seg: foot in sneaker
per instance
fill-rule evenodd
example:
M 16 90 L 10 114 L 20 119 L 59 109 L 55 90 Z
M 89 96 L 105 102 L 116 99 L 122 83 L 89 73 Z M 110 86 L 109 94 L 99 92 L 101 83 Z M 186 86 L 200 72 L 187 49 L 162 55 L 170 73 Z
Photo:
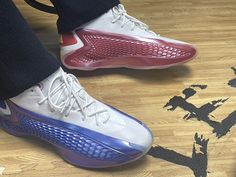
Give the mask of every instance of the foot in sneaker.
M 123 5 L 120 4 L 109 11 L 100 17 L 72 31 L 61 36 L 61 57 L 62 63 L 69 69 L 92 70 L 100 68 L 111 68 L 124 67 L 136 69 L 144 69 L 165 68 L 184 63 L 194 58 L 196 54 L 196 48 L 188 43 L 162 37 L 149 30 L 149 27 L 145 24 L 127 14 Z
M 102 103 L 89 96 L 73 75 L 67 74 L 61 69 L 60 69 L 36 86 L 32 87 L 16 97 L 4 101 L 0 101 L 0 111 L 1 123 L 4 130 L 9 133 L 16 136 L 31 136 L 45 141 L 53 145 L 61 156 L 64 159 L 70 163 L 78 166 L 92 168 L 102 168 L 116 166 L 131 162 L 145 155 L 150 148 L 153 141 L 151 132 L 143 123 L 128 115 L 108 105 Z

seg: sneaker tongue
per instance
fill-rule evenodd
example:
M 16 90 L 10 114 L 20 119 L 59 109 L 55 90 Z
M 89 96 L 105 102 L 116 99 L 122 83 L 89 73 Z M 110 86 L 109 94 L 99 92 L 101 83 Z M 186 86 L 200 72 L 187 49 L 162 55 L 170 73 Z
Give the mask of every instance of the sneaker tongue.
M 52 74 L 47 78 L 38 84 L 38 85 L 42 92 L 44 96 L 47 96 L 48 94 L 49 89 L 51 82 L 54 78 L 58 77 L 63 73 L 61 72 L 65 72 L 61 69 L 63 68 L 59 68 L 56 72 Z M 55 84 L 60 84 L 58 83 L 60 82 L 56 81 L 57 83 Z
M 116 6 L 110 11 L 113 11 L 113 16 L 116 17 L 117 16 L 116 13 L 123 13 L 125 11 L 124 6 L 123 6 L 120 4 Z M 126 18 L 124 15 L 120 20 L 126 19 Z
M 115 6 L 115 10 L 117 10 L 119 12 L 124 12 L 125 8 L 124 10 L 124 5 L 123 7 L 120 3 L 119 5 Z
M 57 86 L 63 84 L 61 83 L 65 83 L 63 81 L 59 79 L 54 79 L 60 77 L 64 72 L 61 68 L 44 80 L 38 84 L 38 85 L 42 92 L 44 96 L 48 96 L 48 94 L 49 92 L 54 90 Z M 80 90 L 81 86 L 79 82 L 73 81 L 74 82 L 70 85 L 73 92 L 76 93 L 77 96 L 80 97 L 80 104 L 82 105 L 86 104 L 91 101 L 91 99 L 84 90 Z M 59 105 L 64 102 L 68 99 L 68 96 L 71 96 L 68 89 L 63 89 L 62 87 L 63 91 L 64 92 L 59 91 L 51 95 L 52 101 L 58 105 Z M 76 103 L 74 104 L 73 105 L 72 110 L 76 110 L 80 108 L 78 104 Z M 90 109 L 94 109 L 93 106 L 90 106 Z M 51 89 L 50 87 L 51 84 Z M 53 80 L 53 84 L 52 82 Z
M 127 20 L 126 25 L 126 26 L 130 26 L 131 29 L 133 25 L 135 22 L 136 27 L 135 29 L 137 30 L 132 31 L 132 34 L 136 36 L 141 36 L 149 38 L 157 38 L 159 35 L 145 27 L 144 27 L 140 24 L 142 23 L 141 20 L 139 24 L 139 20 L 133 17 L 132 17 L 126 13 L 126 14 L 132 18 L 131 20 L 129 17 L 128 17 L 124 15 L 121 17 L 120 18 L 118 21 L 122 22 Z M 116 12 L 121 13 L 126 12 L 126 11 L 123 5 L 121 4 L 118 5 L 113 8 L 113 17 L 116 18 L 117 16 Z M 137 22 L 134 21 L 138 20 L 137 21 Z

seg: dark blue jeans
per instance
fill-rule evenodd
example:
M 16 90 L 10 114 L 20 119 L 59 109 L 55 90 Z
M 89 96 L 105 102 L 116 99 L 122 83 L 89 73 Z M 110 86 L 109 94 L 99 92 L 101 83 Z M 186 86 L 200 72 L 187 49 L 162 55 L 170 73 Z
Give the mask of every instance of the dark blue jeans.
M 103 14 L 110 9 L 120 3 L 119 0 L 51 0 L 51 1 L 56 9 L 59 17 L 57 22 L 58 28 L 59 33 L 67 32 L 72 30 L 79 26 L 92 20 L 98 17 Z
M 56 71 L 60 66 L 60 62 L 44 48 L 32 30 L 28 25 L 20 13 L 11 0 L 0 0 L 0 100 L 8 99 L 17 95 L 40 82 Z M 114 6 L 120 3 L 118 0 L 52 0 L 53 3 L 58 13 L 59 18 L 58 21 L 58 30 L 60 33 L 69 31 L 101 15 Z

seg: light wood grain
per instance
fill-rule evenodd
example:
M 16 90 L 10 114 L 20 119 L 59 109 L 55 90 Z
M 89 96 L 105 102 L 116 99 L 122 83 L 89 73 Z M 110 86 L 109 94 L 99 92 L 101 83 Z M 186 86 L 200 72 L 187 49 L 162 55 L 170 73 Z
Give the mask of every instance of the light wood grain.
M 199 92 L 188 100 L 195 105 L 200 106 L 213 100 L 231 97 L 226 103 L 212 113 L 217 121 L 222 120 L 236 109 L 236 88 L 228 87 L 227 82 L 236 77 L 230 67 L 236 66 L 236 0 L 231 0 L 150 0 L 122 0 L 130 14 L 146 22 L 155 31 L 165 36 L 193 43 L 198 47 L 199 55 L 195 60 L 185 65 L 163 70 L 137 71 L 139 70 L 117 69 L 101 70 L 93 72 L 74 72 L 91 95 L 124 111 L 138 118 L 147 124 L 153 132 L 155 139 L 155 144 L 175 151 L 191 158 L 195 132 L 203 134 L 206 139 L 210 139 L 208 147 L 208 177 L 236 177 L 236 129 L 235 125 L 227 135 L 219 139 L 212 132 L 212 128 L 205 123 L 193 119 L 188 121 L 183 119 L 186 112 L 178 108 L 173 113 L 162 107 L 174 96 L 181 95 L 181 91 L 193 84 L 207 84 L 208 88 Z M 64 162 L 54 151 L 50 146 L 36 140 L 13 137 L 0 129 L 0 165 L 6 168 L 3 176 L 10 177 L 40 177 L 44 176 L 57 177 L 194 177 L 193 172 L 189 168 L 180 166 L 166 161 L 148 156 L 132 164 L 122 167 L 106 170 L 87 170 L 75 167 Z M 30 25 L 47 49 L 57 56 L 59 55 L 58 38 L 55 22 L 56 16 L 43 13 L 35 10 L 28 6 L 21 0 L 14 0 Z

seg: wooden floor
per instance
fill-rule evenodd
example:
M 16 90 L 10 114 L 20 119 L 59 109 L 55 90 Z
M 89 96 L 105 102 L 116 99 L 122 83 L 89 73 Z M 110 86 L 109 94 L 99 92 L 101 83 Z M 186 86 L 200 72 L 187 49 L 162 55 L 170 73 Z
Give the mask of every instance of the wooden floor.
M 54 177 L 198 177 L 202 176 L 215 177 L 236 177 L 236 70 L 231 67 L 236 67 L 236 0 L 230 0 L 126 0 L 122 0 L 130 14 L 137 17 L 147 23 L 155 31 L 164 36 L 190 42 L 197 46 L 199 53 L 197 59 L 185 65 L 163 70 L 142 71 L 125 69 L 118 69 L 100 70 L 93 72 L 72 72 L 79 77 L 81 82 L 91 95 L 124 111 L 138 118 L 149 126 L 153 133 L 155 140 L 153 147 L 146 157 L 132 164 L 116 168 L 104 170 L 88 170 L 75 167 L 64 162 L 54 151 L 51 147 L 43 143 L 32 140 L 14 137 L 7 134 L 0 129 L 0 174 L 3 170 L 3 176 L 10 177 L 41 177 L 45 176 Z M 53 54 L 59 56 L 58 37 L 55 24 L 56 16 L 46 14 L 35 10 L 28 6 L 21 0 L 14 0 L 30 25 L 43 43 Z

